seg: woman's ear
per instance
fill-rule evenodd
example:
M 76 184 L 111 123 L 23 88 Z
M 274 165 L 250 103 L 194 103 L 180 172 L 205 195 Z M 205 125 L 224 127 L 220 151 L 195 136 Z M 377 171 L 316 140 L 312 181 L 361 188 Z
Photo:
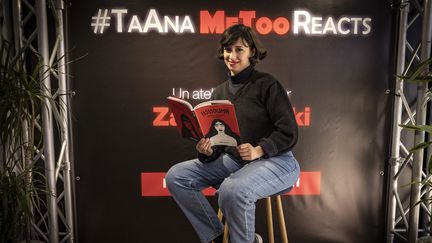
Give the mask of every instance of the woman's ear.
M 251 57 L 253 57 L 254 56 L 256 52 L 256 48 L 252 48 L 251 51 Z

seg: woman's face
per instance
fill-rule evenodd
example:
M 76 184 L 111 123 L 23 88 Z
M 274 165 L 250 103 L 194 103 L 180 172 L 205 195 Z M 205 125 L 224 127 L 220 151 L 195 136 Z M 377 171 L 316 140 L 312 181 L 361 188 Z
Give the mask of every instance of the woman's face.
M 250 58 L 254 54 L 251 50 L 250 48 L 242 38 L 240 38 L 230 46 L 225 47 L 223 55 L 224 55 L 224 61 L 227 67 L 230 71 L 231 75 L 235 75 L 242 71 L 250 65 L 249 57 Z
M 225 130 L 225 125 L 222 123 L 218 121 L 217 121 L 214 126 L 217 131 L 220 132 L 224 132 Z

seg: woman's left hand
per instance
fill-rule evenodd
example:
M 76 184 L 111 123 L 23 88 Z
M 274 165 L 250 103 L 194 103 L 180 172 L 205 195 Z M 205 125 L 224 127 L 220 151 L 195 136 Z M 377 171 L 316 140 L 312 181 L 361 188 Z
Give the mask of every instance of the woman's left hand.
M 250 143 L 247 143 L 239 145 L 238 144 L 237 149 L 238 151 L 243 160 L 253 160 L 259 158 L 264 155 L 264 152 L 261 146 L 257 146 L 255 147 L 250 144 Z

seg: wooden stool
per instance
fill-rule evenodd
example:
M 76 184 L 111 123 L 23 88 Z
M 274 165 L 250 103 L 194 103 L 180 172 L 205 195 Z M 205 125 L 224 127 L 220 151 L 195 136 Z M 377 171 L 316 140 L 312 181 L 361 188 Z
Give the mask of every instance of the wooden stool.
M 281 197 L 282 196 L 278 195 L 273 197 L 277 198 L 276 199 L 277 215 L 278 215 L 280 230 L 282 241 L 282 243 L 288 243 L 288 239 L 283 209 L 282 206 Z M 269 237 L 268 242 L 270 243 L 274 243 L 274 234 L 273 219 L 272 208 L 271 197 L 267 197 L 266 200 L 266 209 L 267 221 L 268 235 Z M 225 223 L 224 228 L 224 232 L 223 243 L 228 243 L 229 235 L 227 223 Z M 219 208 L 218 212 L 218 216 L 219 220 L 222 220 L 223 216 L 223 214 Z

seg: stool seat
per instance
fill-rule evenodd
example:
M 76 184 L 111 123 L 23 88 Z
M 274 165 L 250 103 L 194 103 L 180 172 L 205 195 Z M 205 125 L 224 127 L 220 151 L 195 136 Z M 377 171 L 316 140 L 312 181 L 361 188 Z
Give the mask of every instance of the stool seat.
M 273 218 L 272 205 L 271 198 L 274 197 L 276 200 L 276 207 L 280 230 L 282 243 L 288 243 L 288 239 L 287 232 L 284 215 L 281 198 L 280 194 L 278 195 L 269 197 L 265 198 L 266 200 L 266 216 L 267 220 L 268 238 L 269 236 L 268 242 L 270 243 L 274 243 L 274 235 Z M 223 243 L 228 243 L 229 235 L 228 227 L 227 223 L 225 223 L 224 228 L 224 232 Z M 223 214 L 222 212 L 219 208 L 218 213 L 218 217 L 222 222 Z

